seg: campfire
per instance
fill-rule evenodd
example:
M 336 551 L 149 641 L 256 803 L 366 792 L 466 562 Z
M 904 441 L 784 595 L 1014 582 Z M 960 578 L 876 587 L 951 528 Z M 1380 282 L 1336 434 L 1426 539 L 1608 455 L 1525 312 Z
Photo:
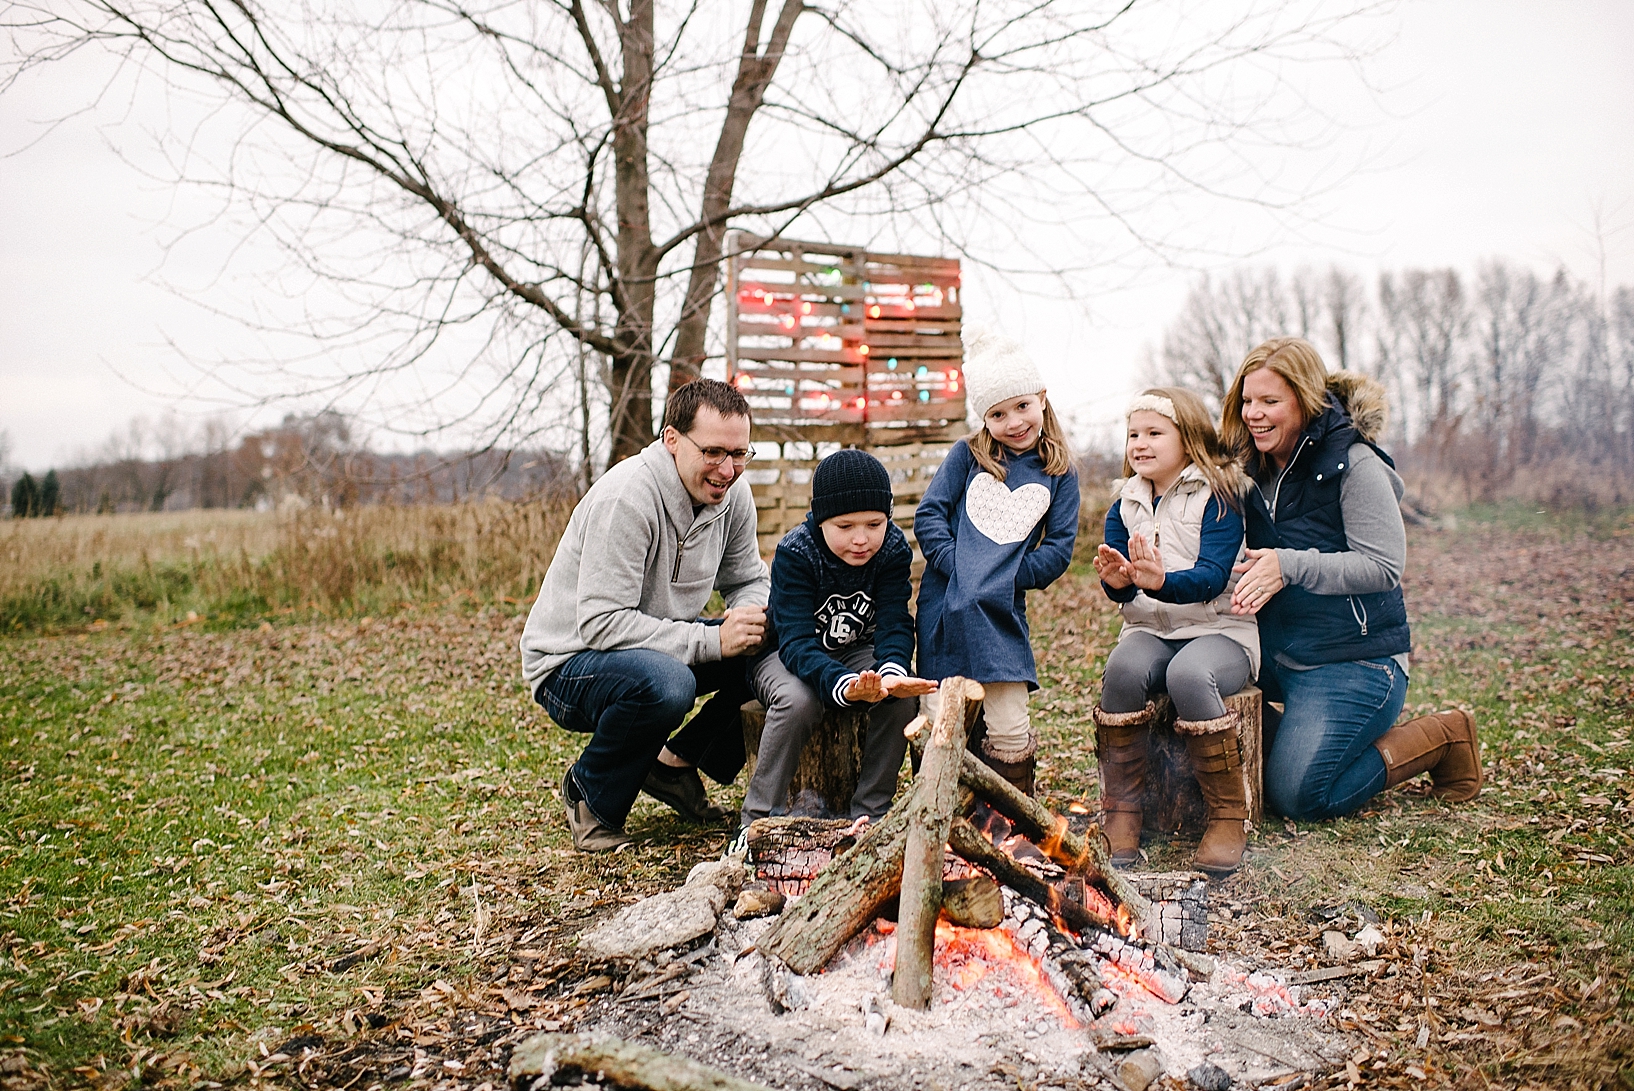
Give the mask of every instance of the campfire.
M 929 1086 L 1111 1086 L 1141 1091 L 1164 1073 L 1222 1091 L 1236 1081 L 1291 1089 L 1346 1057 L 1347 1042 L 1323 1025 L 1326 1005 L 1278 977 L 1202 956 L 1207 926 L 1207 883 L 1199 874 L 1128 876 L 1111 869 L 1096 826 L 1081 830 L 1002 780 L 965 749 L 983 695 L 978 684 L 950 678 L 937 720 L 908 727 L 921 762 L 912 789 L 878 823 L 776 818 L 750 827 L 748 860 L 699 865 L 684 888 L 630 908 L 582 942 L 593 956 L 632 965 L 629 985 L 579 1023 L 581 1029 L 649 1040 L 764 1084 L 705 1082 L 698 1086 L 864 1087 Z M 593 1039 L 562 1036 L 518 1053 L 512 1072 L 520 1091 L 530 1091 L 574 1056 L 571 1071 L 612 1064 Z M 648 1084 L 633 1070 L 613 1081 L 624 1087 L 689 1086 L 672 1072 Z

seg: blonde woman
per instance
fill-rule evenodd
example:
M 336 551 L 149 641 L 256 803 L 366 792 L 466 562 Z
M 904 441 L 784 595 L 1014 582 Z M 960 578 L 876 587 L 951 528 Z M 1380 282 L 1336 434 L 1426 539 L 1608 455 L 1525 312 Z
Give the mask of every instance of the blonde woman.
M 1285 700 L 1285 709 L 1265 766 L 1265 797 L 1270 808 L 1290 818 L 1320 818 L 1351 813 L 1380 791 L 1429 771 L 1435 796 L 1458 802 L 1475 798 L 1483 778 L 1475 723 L 1466 711 L 1446 711 L 1392 726 L 1406 701 L 1411 635 L 1400 582 L 1406 556 L 1405 531 L 1398 504 L 1404 487 L 1388 455 L 1376 445 L 1387 411 L 1382 385 L 1346 371 L 1329 374 L 1315 348 L 1302 339 L 1287 337 L 1266 341 L 1247 354 L 1224 400 L 1221 438 L 1238 451 L 1254 484 L 1245 502 L 1247 552 L 1231 599 L 1234 613 L 1257 616 L 1264 664 L 1260 684 L 1270 698 Z

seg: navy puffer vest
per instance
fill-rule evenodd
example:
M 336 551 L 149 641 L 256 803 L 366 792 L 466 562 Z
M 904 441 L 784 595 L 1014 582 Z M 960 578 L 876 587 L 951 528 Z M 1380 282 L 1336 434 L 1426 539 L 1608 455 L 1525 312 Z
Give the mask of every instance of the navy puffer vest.
M 1246 543 L 1249 548 L 1317 549 L 1324 554 L 1349 550 L 1340 504 L 1341 482 L 1353 443 L 1366 442 L 1392 469 L 1395 465 L 1388 455 L 1358 433 L 1342 406 L 1330 396 L 1329 407 L 1306 427 L 1285 472 L 1259 475 L 1245 502 Z M 1392 656 L 1410 651 L 1411 639 L 1403 595 L 1399 586 L 1388 591 L 1354 595 L 1318 595 L 1297 587 L 1284 587 L 1258 614 L 1263 655 L 1270 658 L 1282 653 L 1295 662 L 1312 665 Z

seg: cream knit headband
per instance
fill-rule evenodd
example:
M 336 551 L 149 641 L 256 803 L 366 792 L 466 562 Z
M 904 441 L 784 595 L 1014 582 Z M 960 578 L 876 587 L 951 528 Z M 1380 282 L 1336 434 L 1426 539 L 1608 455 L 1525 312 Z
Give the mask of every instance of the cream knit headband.
M 1149 394 L 1142 394 L 1134 399 L 1129 405 L 1126 411 L 1126 419 L 1136 411 L 1148 411 L 1157 413 L 1178 424 L 1176 411 L 1173 401 L 1165 396 Z

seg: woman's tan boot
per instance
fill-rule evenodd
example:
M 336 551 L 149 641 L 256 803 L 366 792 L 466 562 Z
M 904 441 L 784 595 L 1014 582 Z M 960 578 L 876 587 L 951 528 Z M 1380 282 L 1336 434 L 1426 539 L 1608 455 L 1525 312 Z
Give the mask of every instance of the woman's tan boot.
M 1138 861 L 1143 809 L 1149 728 L 1156 707 L 1149 701 L 1144 708 L 1134 712 L 1110 713 L 1097 706 L 1091 712 L 1096 725 L 1097 753 L 1101 784 L 1102 833 L 1107 839 L 1111 862 L 1122 866 Z
M 1479 794 L 1482 778 L 1479 742 L 1473 718 L 1466 711 L 1454 709 L 1416 718 L 1394 726 L 1373 744 L 1383 758 L 1387 773 L 1386 787 L 1394 787 L 1427 770 L 1434 786 L 1430 795 L 1454 802 L 1470 801 Z
M 1241 757 L 1238 713 L 1229 709 L 1224 716 L 1202 721 L 1176 720 L 1175 733 L 1185 735 L 1194 771 L 1208 810 L 1207 824 L 1193 862 L 1197 869 L 1216 875 L 1228 874 L 1239 868 L 1246 847 L 1248 811 L 1247 790 Z

